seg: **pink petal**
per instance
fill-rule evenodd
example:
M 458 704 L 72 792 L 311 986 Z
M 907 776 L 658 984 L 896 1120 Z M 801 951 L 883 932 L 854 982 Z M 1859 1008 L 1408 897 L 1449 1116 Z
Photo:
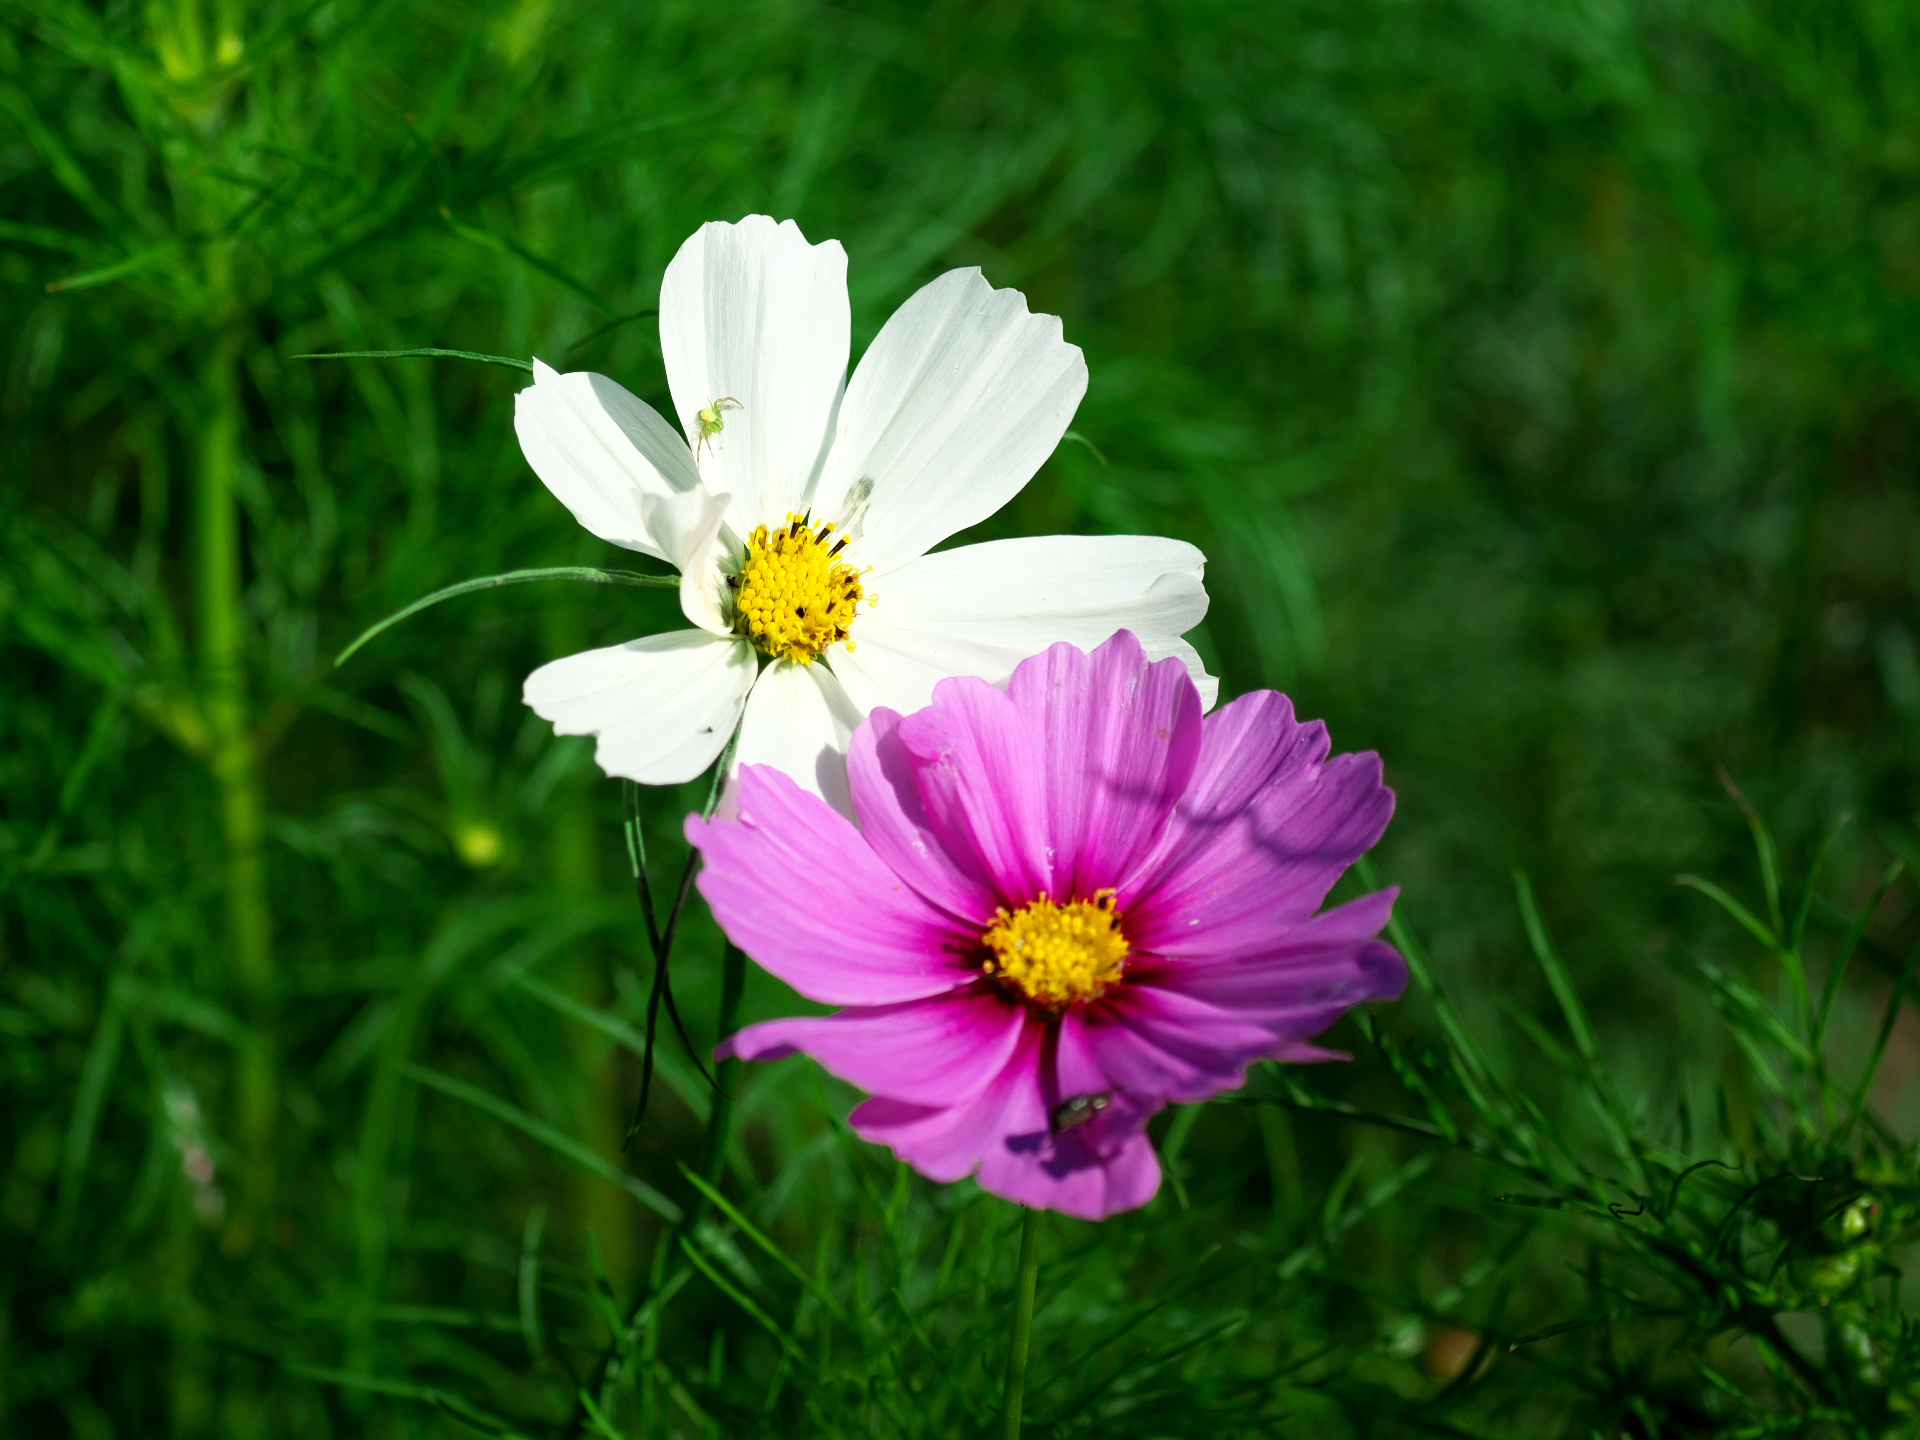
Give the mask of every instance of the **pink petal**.
M 1028 1019 L 1004 1069 L 973 1098 L 944 1107 L 883 1097 L 867 1100 L 852 1113 L 851 1124 L 864 1138 L 886 1145 L 927 1177 L 946 1183 L 974 1173 L 984 1189 L 1018 1203 L 1092 1219 L 1145 1203 L 1156 1192 L 1161 1174 L 1143 1123 L 1157 1105 L 1143 1106 L 1124 1095 L 1114 1094 L 1110 1106 L 1087 1123 L 1054 1135 L 1050 1118 L 1064 1096 L 1049 1053 L 1054 1047 L 1051 1023 Z
M 1199 937 L 1183 944 L 1177 926 L 1158 925 L 1151 932 L 1137 913 L 1130 928 L 1136 936 L 1145 931 L 1166 948 L 1161 952 L 1149 951 L 1144 941 L 1138 946 L 1129 974 L 1137 974 L 1143 966 L 1165 971 L 1198 968 L 1234 961 L 1288 961 L 1372 939 L 1386 926 L 1399 891 L 1397 886 L 1365 895 L 1296 923 L 1277 923 L 1260 928 L 1255 944 L 1239 948 L 1223 945 L 1216 950 Z M 1189 931 L 1202 928 L 1188 924 Z
M 1161 1172 L 1153 1145 L 1143 1131 L 1129 1136 L 1112 1155 L 1094 1163 L 1076 1164 L 1063 1160 L 1038 1163 L 1007 1150 L 986 1159 L 976 1177 L 983 1189 L 1029 1208 L 1052 1210 L 1092 1222 L 1148 1203 L 1160 1187 Z
M 799 1051 L 808 1054 L 835 1075 L 867 1091 L 918 1105 L 951 1106 L 972 1097 L 1003 1072 L 1027 1025 L 1026 1011 L 990 988 L 977 986 L 934 997 L 887 1006 L 847 1008 L 830 1017 L 781 1019 L 750 1026 L 730 1037 L 716 1050 L 716 1056 L 770 1061 Z
M 735 820 L 688 818 L 685 833 L 706 860 L 697 883 L 726 934 L 761 965 L 808 998 L 827 1004 L 886 1004 L 928 997 L 972 982 L 979 971 L 966 957 L 979 936 L 959 930 L 882 864 L 849 821 L 783 773 L 766 766 L 742 766 L 738 773 Z
M 1325 759 L 1327 744 L 1323 725 L 1297 725 L 1285 698 L 1272 692 L 1257 692 L 1234 702 L 1206 720 L 1200 765 L 1151 870 L 1134 895 L 1121 897 L 1127 933 L 1137 948 L 1167 957 L 1200 959 L 1271 951 L 1285 933 L 1310 917 L 1339 876 L 1378 840 L 1393 812 L 1393 793 L 1382 784 L 1379 756 L 1369 753 Z
M 1184 849 L 1205 843 L 1217 826 L 1240 814 L 1257 797 L 1287 775 L 1307 773 L 1325 759 L 1331 748 L 1322 722 L 1298 723 L 1289 697 L 1277 691 L 1261 690 L 1242 696 L 1205 718 L 1200 753 L 1179 810 L 1179 822 L 1171 828 L 1162 858 L 1177 859 Z
M 1328 1049 L 1306 1042 L 1294 1041 L 1281 1043 L 1267 1058 L 1284 1064 L 1302 1064 L 1352 1061 L 1353 1053 Z
M 1007 695 L 976 677 L 953 677 L 938 683 L 932 705 L 898 722 L 897 738 L 910 758 L 930 836 L 961 870 L 992 891 L 998 902 L 1013 909 L 1048 891 L 1052 882 L 1046 843 L 1046 775 L 1041 745 Z
M 1048 1113 L 1041 1097 L 1038 1080 L 1040 1055 L 1045 1037 L 1046 1025 L 1028 1018 L 1022 1026 L 1014 1051 L 998 1074 L 964 1102 L 941 1106 L 877 1096 L 857 1106 L 850 1117 L 851 1126 L 865 1139 L 889 1146 L 897 1156 L 931 1179 L 945 1184 L 971 1175 L 989 1153 L 1004 1146 L 1009 1136 L 1047 1133 Z
M 1254 1018 L 1241 1016 L 1177 992 L 1130 980 L 1081 1013 L 1063 1016 L 1063 1029 L 1076 1022 L 1085 1027 L 1084 1042 L 1115 1087 L 1138 1096 L 1193 1102 L 1244 1085 L 1246 1065 L 1273 1052 L 1285 1040 L 1304 1037 L 1277 1035 Z
M 920 798 L 916 759 L 898 736 L 903 716 L 889 709 L 875 709 L 853 735 L 848 756 L 849 782 L 863 837 L 883 862 L 927 900 L 979 931 L 989 925 L 999 901 L 991 884 L 951 856 Z
M 1130 972 L 1129 985 L 1161 994 L 1172 993 L 1196 1000 L 1287 1040 L 1302 1040 L 1322 1032 L 1354 1005 L 1396 1000 L 1405 988 L 1406 964 L 1394 947 L 1378 940 L 1356 940 L 1312 952 L 1285 957 L 1244 957 L 1213 964 L 1186 964 Z
M 1020 665 L 1010 679 L 1007 693 L 1046 753 L 1047 834 L 1053 851 L 1051 884 L 1055 898 L 1089 898 L 1100 889 L 1122 884 L 1156 847 L 1198 760 L 1202 733 L 1200 700 L 1183 662 L 1172 658 L 1150 665 L 1138 639 L 1121 630 L 1089 654 L 1062 642 Z

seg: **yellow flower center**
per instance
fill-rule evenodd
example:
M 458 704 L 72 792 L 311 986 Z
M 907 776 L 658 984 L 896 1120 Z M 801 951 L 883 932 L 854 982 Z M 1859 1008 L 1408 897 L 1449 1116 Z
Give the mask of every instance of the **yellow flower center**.
M 1045 895 L 1011 913 L 1002 908 L 983 936 L 983 945 L 992 953 L 985 965 L 985 973 L 1008 981 L 1031 1003 L 1054 1010 L 1095 998 L 1120 979 L 1130 947 L 1114 911 L 1115 891 L 1100 890 L 1092 900 L 1059 905 Z
M 739 574 L 727 582 L 736 592 L 736 627 L 765 654 L 807 664 L 830 645 L 845 640 L 864 594 L 858 569 L 836 558 L 846 540 L 829 543 L 832 523 L 810 530 L 803 515 L 790 513 L 788 525 L 771 530 L 763 524 L 749 536 L 747 558 Z

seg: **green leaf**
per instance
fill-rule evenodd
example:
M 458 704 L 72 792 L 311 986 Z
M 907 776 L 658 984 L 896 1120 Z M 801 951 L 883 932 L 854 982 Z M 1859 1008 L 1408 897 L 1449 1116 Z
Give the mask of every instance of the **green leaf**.
M 457 220 L 446 206 L 441 206 L 442 217 L 457 234 L 472 242 L 516 258 L 580 296 L 604 315 L 613 316 L 616 312 L 615 308 L 582 282 L 554 263 L 530 251 L 511 239 Z
M 59 250 L 78 255 L 92 248 L 89 242 L 63 231 L 40 225 L 0 219 L 0 241 L 9 241 L 37 246 L 42 248 Z
M 1415 1155 L 1392 1174 L 1368 1189 L 1357 1201 L 1330 1219 L 1317 1239 L 1296 1249 L 1278 1267 L 1278 1276 L 1284 1280 L 1294 1278 L 1320 1261 L 1338 1238 L 1426 1173 L 1439 1158 L 1435 1152 L 1428 1150 Z M 1338 1211 L 1338 1186 L 1329 1197 L 1329 1211 Z
M 1797 951 L 1808 919 L 1813 907 L 1818 879 L 1824 869 L 1827 858 L 1833 844 L 1852 817 L 1842 815 L 1836 823 L 1830 827 L 1818 848 L 1805 880 L 1800 903 L 1796 910 L 1792 927 L 1787 937 L 1788 947 Z
M 1755 844 L 1770 918 L 1776 936 L 1785 930 L 1781 902 L 1782 881 L 1777 849 L 1770 833 L 1757 809 L 1738 786 L 1724 766 L 1716 767 L 1718 777 L 1746 819 Z
M 62 292 L 83 290 L 106 284 L 144 270 L 180 251 L 184 245 L 177 241 L 150 248 L 95 269 L 49 282 L 45 287 L 48 292 Z
M 550 1008 L 598 1031 L 639 1057 L 647 1055 L 645 1037 L 620 1017 L 572 998 L 522 971 L 511 976 L 511 983 Z M 654 1065 L 701 1124 L 705 1125 L 711 1104 L 710 1093 L 675 1056 L 663 1048 L 655 1047 Z
M 595 1430 L 606 1440 L 631 1440 L 619 1432 L 585 1389 L 578 1389 L 577 1394 L 577 1401 L 587 1414 Z
M 1062 434 L 1062 442 L 1074 442 L 1086 448 L 1102 467 L 1110 467 L 1110 463 L 1104 453 L 1089 439 L 1077 430 L 1069 429 Z
M 829 1292 L 756 1227 L 713 1185 L 684 1163 L 679 1167 L 683 1176 L 767 1255 L 786 1270 L 816 1298 L 830 1315 L 844 1323 L 845 1318 Z
M 69 1233 L 76 1220 L 82 1184 L 110 1084 L 123 1045 L 130 978 L 122 974 L 110 984 L 84 1060 L 66 1137 L 58 1191 L 58 1203 L 62 1233 Z
M 1778 935 L 1769 929 L 1743 905 L 1719 886 L 1700 877 L 1689 874 L 1681 874 L 1674 877 L 1674 884 L 1697 890 L 1708 896 L 1774 954 L 1783 958 L 1785 954 L 1783 943 Z
M 1430 960 L 1408 924 L 1398 903 L 1387 925 L 1388 935 L 1408 965 L 1412 980 L 1434 1007 L 1448 1043 L 1449 1052 L 1455 1074 L 1473 1107 L 1483 1115 L 1510 1118 L 1512 1111 L 1494 1075 L 1492 1065 L 1438 981 Z M 1370 856 L 1362 856 L 1353 867 L 1360 880 L 1372 891 L 1383 887 Z
M 471 1085 L 410 1061 L 402 1067 L 402 1074 L 491 1115 L 622 1188 L 671 1223 L 682 1219 L 682 1209 L 659 1191 L 615 1165 L 556 1128 Z
M 680 1241 L 682 1252 L 701 1273 L 768 1333 L 791 1359 L 810 1369 L 808 1359 L 798 1348 L 788 1330 L 777 1323 L 754 1301 L 716 1269 L 684 1235 Z
M 1649 1186 L 1644 1164 L 1633 1138 L 1633 1126 L 1611 1083 L 1600 1048 L 1577 991 L 1548 934 L 1526 874 L 1515 871 L 1516 892 L 1530 946 L 1556 998 L 1583 1063 L 1597 1111 L 1619 1157 L 1631 1168 L 1642 1190 Z
M 1816 1054 L 1820 1052 L 1840 983 L 1851 957 L 1872 917 L 1887 892 L 1902 872 L 1906 862 L 1898 858 L 1887 868 L 1869 899 L 1857 914 L 1831 964 L 1817 1017 L 1811 1048 Z
M 541 1333 L 539 1310 L 539 1286 L 540 1254 L 547 1213 L 546 1203 L 538 1202 L 530 1209 L 523 1231 L 517 1278 L 518 1323 L 528 1357 L 543 1375 L 551 1368 Z
M 463 1397 L 453 1392 L 404 1379 L 284 1360 L 279 1367 L 287 1373 L 337 1387 L 413 1400 L 443 1408 L 456 1418 L 507 1440 L 529 1440 L 523 1434 L 495 1423 Z
M 1352 1013 L 1354 1021 L 1386 1061 L 1402 1087 L 1420 1099 L 1427 1109 L 1429 1117 L 1450 1142 L 1457 1142 L 1461 1133 L 1457 1123 L 1443 1101 L 1417 1067 L 1374 1016 L 1362 1009 Z
M 1920 942 L 1916 942 L 1908 957 L 1899 979 L 1887 1003 L 1874 1048 L 1858 1081 L 1849 1115 L 1840 1132 L 1842 1137 L 1850 1134 L 1865 1108 L 1871 1087 L 1889 1042 L 1893 1029 L 1911 986 L 1916 966 L 1920 961 Z
M 1789 1055 L 1802 1067 L 1811 1067 L 1815 1059 L 1814 1052 L 1790 1030 L 1752 988 L 1707 961 L 1695 958 L 1695 968 L 1723 1001 L 1722 1007 L 1730 1019 L 1736 1017 L 1747 1021 L 1750 1029 L 1765 1037 Z

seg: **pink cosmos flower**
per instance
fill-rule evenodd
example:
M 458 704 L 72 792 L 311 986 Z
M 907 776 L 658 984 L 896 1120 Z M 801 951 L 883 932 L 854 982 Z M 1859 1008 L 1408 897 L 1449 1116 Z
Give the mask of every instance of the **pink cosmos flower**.
M 1378 939 L 1396 894 L 1385 890 L 1315 914 L 1333 883 L 1383 832 L 1394 806 L 1376 754 L 1330 756 L 1324 725 L 1297 722 L 1284 694 L 1256 691 L 1203 718 L 1200 698 L 1181 659 L 1149 662 L 1137 638 L 1124 630 L 1089 654 L 1063 642 L 1017 666 L 1004 690 L 972 677 L 941 680 L 928 707 L 909 716 L 877 708 L 853 735 L 848 770 L 859 827 L 774 768 L 742 767 L 733 818 L 686 822 L 705 863 L 698 884 L 729 937 L 808 999 L 847 1007 L 828 1017 L 772 1020 L 735 1033 L 718 1053 L 767 1060 L 802 1051 L 871 1095 L 851 1116 L 852 1127 L 939 1182 L 974 1174 L 982 1188 L 1023 1205 L 1094 1219 L 1147 1203 L 1161 1178 L 1145 1122 L 1167 1102 L 1194 1102 L 1242 1085 L 1249 1062 L 1346 1058 L 1308 1043 L 1355 1004 L 1396 998 L 1405 986 L 1405 961 Z

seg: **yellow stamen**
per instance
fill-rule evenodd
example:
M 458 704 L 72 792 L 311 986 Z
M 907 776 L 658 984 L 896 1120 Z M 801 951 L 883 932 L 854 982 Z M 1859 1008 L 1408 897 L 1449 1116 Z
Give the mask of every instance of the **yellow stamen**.
M 1059 905 L 1044 896 L 1011 913 L 1002 908 L 982 938 L 992 956 L 985 963 L 985 973 L 1006 980 L 1033 1004 L 1054 1010 L 1095 998 L 1120 979 L 1130 947 L 1114 912 L 1115 892 L 1110 889 L 1098 891 L 1092 900 Z
M 795 513 L 784 528 L 757 527 L 749 538 L 746 562 L 729 584 L 736 589 L 736 626 L 765 654 L 807 664 L 830 645 L 845 640 L 863 595 L 859 571 L 834 556 L 833 524 L 824 524 L 816 531 L 808 528 L 805 516 Z

